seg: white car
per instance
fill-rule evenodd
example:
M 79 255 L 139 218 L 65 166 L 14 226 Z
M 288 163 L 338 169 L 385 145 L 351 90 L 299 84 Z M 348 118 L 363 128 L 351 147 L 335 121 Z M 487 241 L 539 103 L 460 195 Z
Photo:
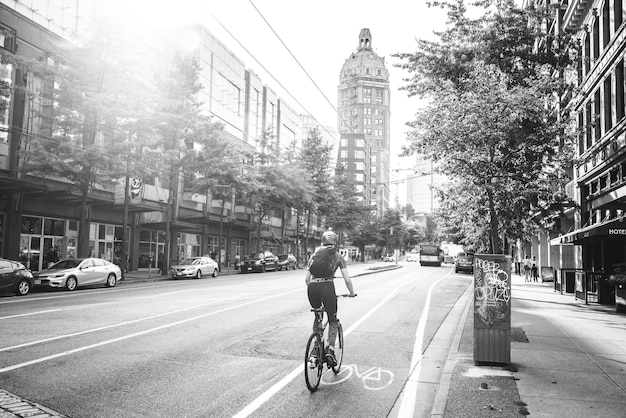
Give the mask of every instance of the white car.
M 171 267 L 170 274 L 173 279 L 184 278 L 196 278 L 200 279 L 204 276 L 208 276 L 217 277 L 219 269 L 218 263 L 210 257 L 206 256 L 201 257 L 197 257 L 181 260 L 179 264 Z
M 62 260 L 41 271 L 34 274 L 35 286 L 45 286 L 55 288 L 64 288 L 67 290 L 74 290 L 79 286 L 103 284 L 107 287 L 114 287 L 121 276 L 121 271 L 118 266 L 106 260 L 98 258 L 72 258 Z
M 408 262 L 419 262 L 419 254 L 417 253 L 411 253 L 407 255 L 406 260 Z

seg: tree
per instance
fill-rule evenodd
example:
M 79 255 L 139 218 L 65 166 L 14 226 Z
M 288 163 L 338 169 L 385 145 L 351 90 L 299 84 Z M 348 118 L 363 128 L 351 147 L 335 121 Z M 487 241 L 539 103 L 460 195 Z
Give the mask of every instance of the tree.
M 79 221 L 78 256 L 87 256 L 89 252 L 89 227 L 90 202 L 87 197 L 97 183 L 102 185 L 121 177 L 126 170 L 125 157 L 132 142 L 145 133 L 140 120 L 144 120 L 141 103 L 147 94 L 147 89 L 132 76 L 132 57 L 127 53 L 128 49 L 120 46 L 124 43 L 108 25 L 98 26 L 96 33 L 85 46 L 54 51 L 59 59 L 51 75 L 43 80 L 49 88 L 48 102 L 54 104 L 51 111 L 46 108 L 38 116 L 49 135 L 31 136 L 24 145 L 23 152 L 24 172 L 33 174 L 54 175 L 65 179 L 73 185 L 81 197 Z
M 380 223 L 376 216 L 370 211 L 364 211 L 361 221 L 350 233 L 349 235 L 353 245 L 359 248 L 359 252 L 361 257 L 361 261 L 365 261 L 365 246 L 377 243 L 380 238 Z
M 570 151 L 566 127 L 568 122 L 558 116 L 558 100 L 552 93 L 563 88 L 561 80 L 553 77 L 566 61 L 561 53 L 558 60 L 552 50 L 533 51 L 534 41 L 538 35 L 528 23 L 533 14 L 523 14 L 511 1 L 481 1 L 489 10 L 482 18 L 472 21 L 466 18 L 463 0 L 437 3 L 449 8 L 450 28 L 440 35 L 441 43 L 420 42 L 426 48 L 413 55 L 399 55 L 407 61 L 403 67 L 413 74 L 406 88 L 409 93 L 436 98 L 416 114 L 416 119 L 412 124 L 406 153 L 420 152 L 436 163 L 436 170 L 451 178 L 451 182 L 438 190 L 442 199 L 441 218 L 449 225 L 463 225 L 464 238 L 479 240 L 473 244 L 495 253 L 503 252 L 503 237 L 521 237 L 524 233 L 525 222 L 541 202 L 552 202 L 567 180 L 563 168 L 569 163 Z
M 331 204 L 328 209 L 327 223 L 337 231 L 342 236 L 344 232 L 354 230 L 360 223 L 361 219 L 369 209 L 365 207 L 357 194 L 353 178 L 345 170 L 342 165 L 338 165 L 335 170 L 335 175 L 333 179 L 332 199 Z

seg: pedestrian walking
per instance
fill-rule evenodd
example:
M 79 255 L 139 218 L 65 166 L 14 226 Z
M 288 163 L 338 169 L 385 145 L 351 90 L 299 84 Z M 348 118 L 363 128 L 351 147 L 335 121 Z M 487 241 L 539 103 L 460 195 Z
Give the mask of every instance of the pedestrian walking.
M 530 282 L 531 280 L 531 261 L 528 256 L 526 254 L 523 261 L 525 282 Z
M 235 256 L 235 270 L 239 270 L 240 265 L 241 261 L 241 258 L 239 253 L 237 252 Z
M 538 282 L 538 271 L 536 257 L 534 256 L 532 257 L 531 266 L 531 270 L 533 281 L 534 282 Z

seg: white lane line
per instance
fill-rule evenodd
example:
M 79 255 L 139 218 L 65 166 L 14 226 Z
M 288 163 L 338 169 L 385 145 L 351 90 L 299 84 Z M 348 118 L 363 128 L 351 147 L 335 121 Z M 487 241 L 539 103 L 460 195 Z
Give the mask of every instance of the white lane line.
M 0 320 L 2 320 L 20 317 L 48 313 L 52 312 L 61 311 L 61 309 L 51 309 L 53 310 L 49 310 L 34 312 L 22 314 L 0 317 Z
M 44 339 L 24 343 L 8 347 L 0 348 L 0 352 L 8 351 L 16 349 L 53 341 L 87 334 L 128 325 L 145 321 L 190 310 L 212 305 L 237 299 L 242 299 L 251 296 L 257 296 L 257 294 L 249 293 L 228 298 L 216 300 L 202 304 L 196 305 L 146 317 L 105 326 L 86 330 L 68 334 L 60 335 Z
M 295 378 L 303 372 L 304 363 L 300 363 L 302 364 L 299 366 L 278 382 L 263 393 L 249 404 L 242 410 L 236 414 L 233 418 L 244 418 L 249 416 L 270 399 L 278 392 L 286 386 Z M 348 335 L 354 330 L 400 290 L 403 287 L 410 283 L 414 282 L 417 279 L 412 279 L 403 283 L 390 292 L 386 297 L 345 331 L 344 332 L 344 336 Z
M 428 289 L 426 301 L 416 330 L 416 337 L 413 350 L 412 358 L 409 371 L 409 376 L 403 392 L 401 404 L 397 418 L 412 418 L 414 415 L 415 403 L 417 398 L 418 386 L 423 354 L 423 343 L 426 324 L 428 317 L 433 289 L 444 279 L 452 273 L 452 269 L 446 274 L 432 284 Z
M 299 288 L 293 290 L 273 295 L 232 306 L 212 312 L 185 319 L 131 334 L 89 345 L 81 347 L 55 354 L 35 359 L 25 362 L 2 368 L 0 368 L 0 373 L 3 373 L 46 361 L 103 346 L 117 342 L 133 338 L 194 321 L 239 308 L 248 305 L 289 294 L 303 291 Z

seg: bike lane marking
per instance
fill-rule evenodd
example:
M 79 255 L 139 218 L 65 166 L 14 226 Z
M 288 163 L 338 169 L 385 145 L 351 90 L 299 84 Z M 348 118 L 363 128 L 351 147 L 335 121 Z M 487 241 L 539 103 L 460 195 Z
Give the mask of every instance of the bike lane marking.
M 423 353 L 423 342 L 430 306 L 433 289 L 443 280 L 452 274 L 452 269 L 449 272 L 431 284 L 428 290 L 426 299 L 422 313 L 416 330 L 415 339 L 411 363 L 409 370 L 409 375 L 403 391 L 401 403 L 398 415 L 398 418 L 410 417 L 414 417 L 415 404 L 417 396 Z
M 233 417 L 234 418 L 244 418 L 249 416 L 286 386 L 294 379 L 302 373 L 304 365 L 303 363 L 259 396 Z M 412 279 L 403 283 L 394 289 L 382 300 L 368 312 L 353 324 L 344 332 L 344 336 L 348 335 L 367 319 L 385 303 L 390 299 L 403 287 L 417 280 L 416 279 Z
M 299 288 L 258 299 L 253 300 L 204 314 L 141 331 L 116 338 L 54 354 L 35 359 L 25 362 L 2 368 L 0 368 L 0 373 L 3 373 L 31 365 L 39 363 L 91 349 L 151 333 L 211 316 L 263 301 L 297 292 L 301 292 L 301 287 L 297 287 Z M 3 348 L 0 351 L 6 351 L 10 349 L 41 342 L 58 339 L 56 336 L 49 339 L 31 343 L 26 343 L 18 346 Z M 114 325 L 91 330 L 89 330 L 73 334 L 67 334 L 70 336 L 83 334 L 94 331 L 113 327 Z M 150 318 L 145 318 L 123 323 L 124 324 L 145 320 Z M 160 314 L 156 316 L 161 316 L 166 314 Z M 208 302 L 206 305 L 212 304 Z
M 10 316 L 0 317 L 0 320 L 2 320 L 20 317 L 34 315 L 48 313 L 52 312 L 61 311 L 61 309 L 51 309 L 53 310 L 49 310 L 34 312 L 22 314 L 12 315 Z

